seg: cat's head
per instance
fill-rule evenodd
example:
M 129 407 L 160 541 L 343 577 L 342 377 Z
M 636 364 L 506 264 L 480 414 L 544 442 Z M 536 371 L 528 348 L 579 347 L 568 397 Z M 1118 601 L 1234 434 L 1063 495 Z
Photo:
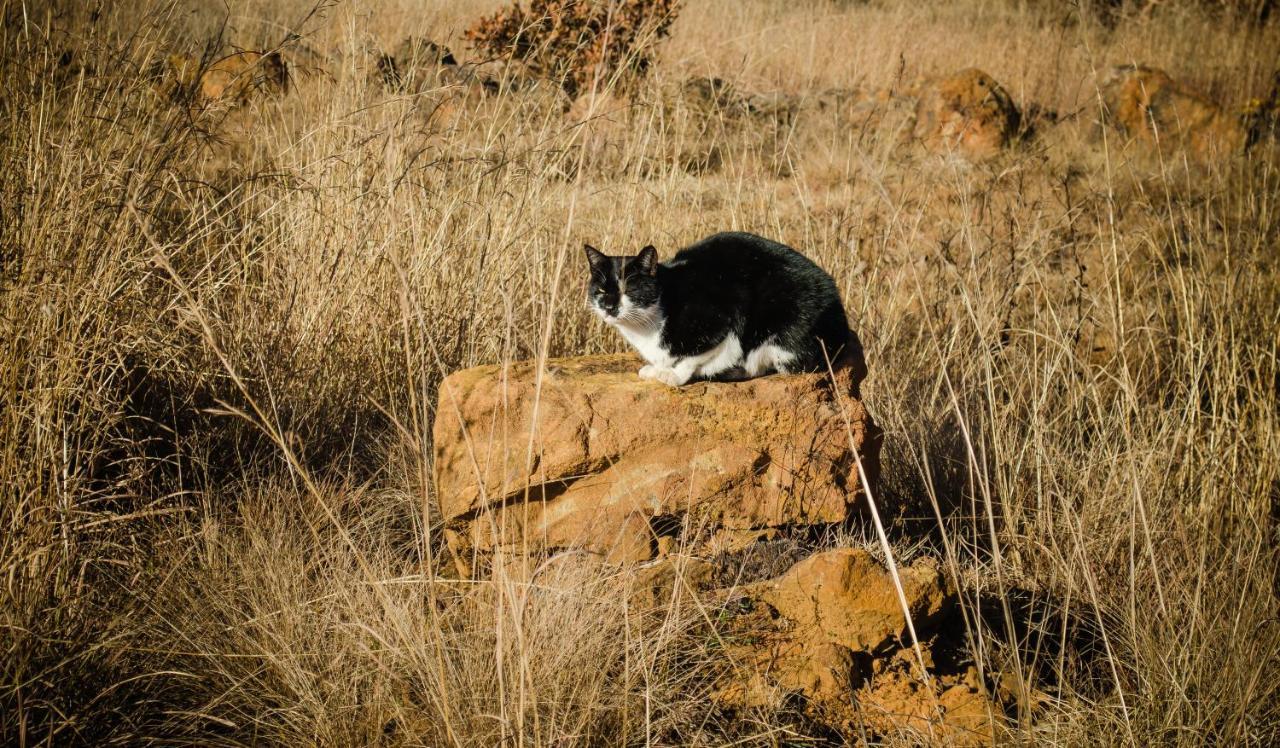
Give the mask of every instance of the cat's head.
M 606 321 L 612 324 L 640 323 L 650 318 L 659 298 L 656 276 L 658 263 L 657 250 L 652 246 L 645 246 L 638 254 L 631 256 L 608 256 L 589 245 L 584 245 L 590 273 L 587 291 L 588 306 Z

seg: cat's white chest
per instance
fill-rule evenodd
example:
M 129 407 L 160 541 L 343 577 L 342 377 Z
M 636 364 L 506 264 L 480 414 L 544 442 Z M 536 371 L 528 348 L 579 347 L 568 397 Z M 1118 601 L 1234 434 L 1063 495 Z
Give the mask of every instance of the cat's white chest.
M 662 326 L 658 325 L 650 327 L 639 328 L 624 324 L 618 324 L 617 328 L 628 342 L 641 356 L 648 363 L 661 366 L 669 366 L 672 359 L 662 343 Z
M 672 363 L 672 358 L 662 343 L 662 335 L 665 325 L 665 319 L 656 306 L 645 309 L 639 309 L 632 307 L 629 300 L 624 295 L 620 317 L 611 322 L 647 363 L 668 368 Z

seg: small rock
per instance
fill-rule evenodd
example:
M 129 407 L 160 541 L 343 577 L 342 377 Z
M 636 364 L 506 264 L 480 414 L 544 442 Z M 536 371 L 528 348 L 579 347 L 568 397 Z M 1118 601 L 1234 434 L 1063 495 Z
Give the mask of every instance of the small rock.
M 932 648 L 947 645 L 936 639 L 919 645 L 927 674 L 920 671 L 920 657 L 914 647 L 899 641 L 905 618 L 887 570 L 862 549 L 837 549 L 816 554 L 794 565 L 779 578 L 744 590 L 766 604 L 746 605 L 746 614 L 724 616 L 725 657 L 736 665 L 712 692 L 715 701 L 729 708 L 778 708 L 799 697 L 806 716 L 848 737 L 872 734 L 913 744 L 968 746 L 990 745 L 1003 721 L 1003 709 L 986 694 L 974 669 L 956 673 L 938 673 Z M 934 561 L 921 560 L 899 570 L 910 609 L 920 632 L 953 605 Z
M 448 82 L 453 82 L 451 73 L 458 70 L 457 60 L 447 47 L 419 37 L 411 36 L 403 40 L 393 53 L 378 55 L 375 67 L 384 84 L 390 89 L 415 92 L 427 86 L 441 85 L 443 78 Z
M 927 685 L 914 673 L 905 669 L 900 669 L 877 675 L 868 684 L 857 690 L 854 696 L 859 708 L 856 723 L 869 728 L 877 734 L 913 745 L 942 745 L 963 748 L 993 745 L 998 728 L 1005 723 L 1001 708 L 985 695 L 955 681 L 955 677 L 935 678 Z
M 804 693 L 809 699 L 821 703 L 847 704 L 851 702 L 853 690 L 861 685 L 863 680 L 863 669 L 858 666 L 855 652 L 846 647 L 831 643 L 821 643 L 805 649 L 796 656 L 781 663 L 776 678 L 780 686 L 788 690 Z
M 1003 715 L 990 699 L 977 690 L 964 685 L 955 685 L 944 691 L 938 699 L 945 713 L 943 725 L 950 738 L 949 745 L 990 745 L 994 739 L 993 729 L 997 725 L 1003 723 Z
M 237 105 L 247 103 L 253 96 L 263 93 L 270 94 L 287 93 L 290 81 L 288 67 L 278 52 L 266 53 L 247 51 L 226 56 L 211 63 L 201 71 L 198 61 L 176 55 L 169 56 L 169 66 L 176 82 L 188 90 L 195 80 L 195 99 L 202 104 L 219 103 Z
M 907 634 L 906 619 L 901 602 L 888 571 L 868 552 L 861 549 L 843 548 L 816 554 L 796 564 L 778 579 L 768 583 L 762 599 L 799 626 L 816 632 L 818 637 L 858 651 L 875 652 Z M 947 596 L 946 583 L 936 563 L 928 558 L 898 569 L 905 597 L 918 635 L 940 614 Z
M 953 151 L 973 160 L 983 159 L 994 155 L 1009 145 L 1017 135 L 1022 117 L 1008 93 L 991 77 L 979 69 L 971 68 L 955 74 L 932 80 L 921 85 L 917 103 L 914 136 L 934 150 Z
M 680 88 L 680 95 L 687 104 L 703 110 L 724 111 L 741 110 L 744 106 L 742 98 L 737 92 L 733 84 L 726 80 L 718 77 L 703 77 L 691 77 L 682 82 Z
M 1177 83 L 1164 70 L 1136 65 L 1125 65 L 1112 68 L 1102 82 L 1100 90 L 1104 108 L 1103 119 L 1126 137 L 1150 146 L 1180 147 L 1201 158 L 1210 158 L 1244 150 L 1248 136 L 1248 130 L 1238 117 L 1231 116 L 1206 98 Z

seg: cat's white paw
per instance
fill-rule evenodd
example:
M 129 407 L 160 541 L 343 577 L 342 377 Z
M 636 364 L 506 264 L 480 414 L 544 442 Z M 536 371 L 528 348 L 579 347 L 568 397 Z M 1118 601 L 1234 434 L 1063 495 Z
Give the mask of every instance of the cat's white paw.
M 655 379 L 655 372 L 657 371 L 657 367 L 650 365 L 645 365 L 639 369 L 638 376 L 643 379 Z
M 656 368 L 652 376 L 655 380 L 672 387 L 678 387 L 684 384 L 687 380 L 673 369 L 665 368 Z

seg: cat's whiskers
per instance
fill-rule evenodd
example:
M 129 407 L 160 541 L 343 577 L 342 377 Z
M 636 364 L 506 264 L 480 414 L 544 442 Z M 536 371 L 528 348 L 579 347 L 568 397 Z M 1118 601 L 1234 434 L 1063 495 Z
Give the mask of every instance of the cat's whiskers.
M 629 300 L 624 297 L 622 307 L 614 320 L 615 324 L 628 327 L 638 332 L 654 332 L 661 328 L 664 320 L 657 305 L 646 307 L 632 307 Z

